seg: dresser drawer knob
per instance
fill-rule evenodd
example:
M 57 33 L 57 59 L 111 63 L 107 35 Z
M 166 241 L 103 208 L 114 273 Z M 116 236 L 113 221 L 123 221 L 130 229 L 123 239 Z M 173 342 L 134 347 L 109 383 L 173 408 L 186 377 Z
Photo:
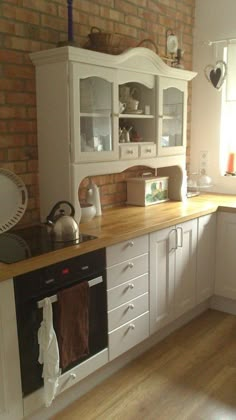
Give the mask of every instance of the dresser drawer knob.
M 129 268 L 133 268 L 134 267 L 134 263 L 130 262 L 129 261 L 128 266 Z
M 132 283 L 127 286 L 131 289 L 133 289 L 134 288 L 134 284 Z
M 75 373 L 71 373 L 70 376 L 70 378 L 74 380 L 75 378 L 76 380 L 76 374 Z
M 130 324 L 129 327 L 130 329 L 134 330 L 135 329 L 135 325 L 134 324 Z
M 130 309 L 134 309 L 134 304 L 129 304 L 128 308 Z
M 134 246 L 134 242 L 133 241 L 129 241 L 128 244 L 128 246 L 133 247 Z

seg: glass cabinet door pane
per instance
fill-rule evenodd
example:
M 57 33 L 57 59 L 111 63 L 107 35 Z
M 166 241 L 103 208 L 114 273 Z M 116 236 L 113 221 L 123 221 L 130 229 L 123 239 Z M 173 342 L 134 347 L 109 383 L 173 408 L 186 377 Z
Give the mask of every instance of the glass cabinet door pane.
M 183 121 L 184 99 L 184 93 L 178 89 L 173 87 L 163 90 L 163 122 L 162 126 L 161 147 L 174 147 L 183 145 Z
M 112 115 L 113 111 L 112 106 L 112 83 L 108 82 L 108 81 L 98 77 L 89 77 L 80 80 L 80 126 L 81 152 L 92 152 L 113 151 L 112 125 Z

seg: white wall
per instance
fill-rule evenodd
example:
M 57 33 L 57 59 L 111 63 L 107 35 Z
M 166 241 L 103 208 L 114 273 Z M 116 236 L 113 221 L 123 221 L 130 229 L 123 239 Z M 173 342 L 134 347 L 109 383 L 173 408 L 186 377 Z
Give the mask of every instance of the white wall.
M 192 110 L 192 123 L 191 146 L 190 171 L 193 172 L 199 171 L 200 151 L 208 151 L 208 163 L 207 172 L 213 179 L 214 187 L 210 190 L 219 192 L 232 193 L 236 193 L 236 177 L 225 177 L 220 175 L 219 164 L 220 121 L 221 103 L 221 92 L 214 88 L 207 80 L 204 74 L 205 67 L 209 64 L 214 65 L 217 60 L 221 58 L 220 55 L 223 44 L 218 44 L 218 51 L 213 47 L 208 46 L 208 41 L 213 41 L 228 38 L 236 38 L 236 0 L 196 0 L 195 25 L 193 62 L 193 70 L 198 72 L 198 76 L 192 82 L 193 89 Z

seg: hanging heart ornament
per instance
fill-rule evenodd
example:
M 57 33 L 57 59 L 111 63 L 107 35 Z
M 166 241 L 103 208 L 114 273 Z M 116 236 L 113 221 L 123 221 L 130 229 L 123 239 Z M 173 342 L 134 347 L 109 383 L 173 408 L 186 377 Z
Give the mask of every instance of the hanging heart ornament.
M 224 61 L 220 60 L 216 62 L 215 66 L 211 65 L 210 64 L 205 67 L 204 72 L 206 78 L 216 89 L 220 90 L 226 78 L 227 72 L 227 65 Z

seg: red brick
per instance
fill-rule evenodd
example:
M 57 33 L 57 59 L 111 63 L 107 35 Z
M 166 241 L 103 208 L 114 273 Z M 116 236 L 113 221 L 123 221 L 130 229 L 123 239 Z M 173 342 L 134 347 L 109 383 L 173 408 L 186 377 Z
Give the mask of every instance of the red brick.
M 15 107 L 5 106 L 1 106 L 0 109 L 0 118 L 3 119 L 11 119 L 15 118 L 24 119 L 26 118 L 26 108 L 24 107 Z
M 46 0 L 34 1 L 36 0 L 23 0 L 23 7 L 33 9 L 37 11 L 43 12 L 47 14 L 56 15 L 57 13 L 57 6 L 53 2 Z
M 33 78 L 35 74 L 35 70 L 33 66 L 34 65 L 30 66 L 18 65 L 20 66 L 12 65 L 6 65 L 4 68 L 5 77 L 10 77 L 22 79 L 22 78 L 29 79 L 27 78 L 33 79 Z
M 5 17 L 19 21 L 28 22 L 36 25 L 40 23 L 40 18 L 39 14 L 29 10 L 13 6 L 5 4 L 3 4 L 2 7 L 2 15 Z
M 36 123 L 33 121 L 29 121 L 16 120 L 12 121 L 9 121 L 8 124 L 9 132 L 11 133 L 16 132 L 20 133 L 35 132 L 36 130 Z
M 6 134 L 4 135 L 0 135 L 0 143 L 1 147 L 5 147 L 20 146 L 24 146 L 26 143 L 26 138 L 25 134 L 19 134 L 15 135 L 10 134 Z
M 35 105 L 35 94 L 25 93 L 20 93 L 16 92 L 18 93 L 7 93 L 6 96 L 6 103 L 9 104 L 20 104 L 31 105 Z

